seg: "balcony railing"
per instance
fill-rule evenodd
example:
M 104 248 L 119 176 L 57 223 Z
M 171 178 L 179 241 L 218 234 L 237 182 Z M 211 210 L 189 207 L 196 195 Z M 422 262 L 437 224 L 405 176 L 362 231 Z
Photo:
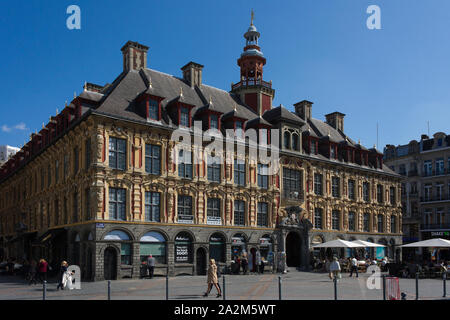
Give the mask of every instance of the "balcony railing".
M 446 229 L 450 229 L 450 223 L 444 223 L 442 224 L 421 224 L 421 230 L 433 230 Z
M 234 90 L 241 87 L 261 86 L 271 89 L 272 87 L 272 83 L 261 80 L 257 79 L 259 80 L 244 80 L 232 85 L 232 90 Z
M 424 172 L 422 173 L 422 177 L 432 177 L 437 176 L 448 175 L 450 174 L 450 170 L 445 168 L 441 170 L 433 170 L 426 172 Z
M 420 202 L 424 203 L 429 202 L 449 201 L 450 201 L 450 197 L 444 195 L 439 197 L 438 196 L 422 197 L 420 198 Z

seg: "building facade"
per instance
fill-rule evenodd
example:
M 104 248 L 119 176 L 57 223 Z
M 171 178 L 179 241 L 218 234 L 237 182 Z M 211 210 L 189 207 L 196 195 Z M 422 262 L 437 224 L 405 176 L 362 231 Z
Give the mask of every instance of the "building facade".
M 420 141 L 413 140 L 409 144 L 396 146 L 387 145 L 384 152 L 386 165 L 399 174 L 405 177 L 402 187 L 403 217 L 403 242 L 407 243 L 434 238 L 450 239 L 450 136 L 438 131 L 431 138 L 426 135 L 422 135 Z M 413 258 L 415 249 L 403 251 L 405 259 Z M 425 253 L 418 249 L 417 254 Z M 442 252 L 446 259 L 450 258 Z
M 263 80 L 263 67 L 266 62 L 258 43 L 260 35 L 253 23 L 245 34 L 246 45 L 237 63 L 241 70 L 239 82 L 232 84 L 229 93 L 202 83 L 203 66 L 193 61 L 183 66 L 181 78 L 147 68 L 148 47 L 130 40 L 123 48 L 123 72 L 110 84 L 104 86 L 86 83 L 83 92 L 58 114 L 0 169 L 0 240 L 6 256 L 21 258 L 43 257 L 56 262 L 64 259 L 81 267 L 83 278 L 97 280 L 140 276 L 142 262 L 150 253 L 157 259 L 155 274 L 205 274 L 208 258 L 215 258 L 221 266 L 230 265 L 232 257 L 245 250 L 255 256 L 256 249 L 276 266 L 281 252 L 286 254 L 288 266 L 308 269 L 312 254 L 333 254 L 313 251 L 311 245 L 340 237 L 348 240 L 359 239 L 386 244 L 390 257 L 400 256 L 397 247 L 401 242 L 401 225 L 400 176 L 383 165 L 383 154 L 374 148 L 367 149 L 344 134 L 344 114 L 337 112 L 327 115 L 325 122 L 312 118 L 312 102 L 304 100 L 296 104 L 294 113 L 281 106 L 272 107 L 275 92 L 271 83 Z M 173 136 L 180 133 L 194 141 L 210 130 L 234 133 L 231 153 L 208 152 L 209 141 L 185 145 Z M 259 162 L 250 157 L 252 145 L 277 145 L 279 149 L 268 149 L 269 154 L 279 153 L 276 164 Z

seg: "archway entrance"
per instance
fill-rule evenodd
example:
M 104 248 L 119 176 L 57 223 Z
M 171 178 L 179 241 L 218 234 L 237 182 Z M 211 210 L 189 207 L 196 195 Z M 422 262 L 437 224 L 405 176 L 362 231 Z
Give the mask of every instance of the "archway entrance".
M 288 267 L 300 267 L 301 263 L 300 253 L 301 247 L 301 242 L 300 235 L 296 232 L 291 232 L 287 235 L 286 240 L 286 262 Z
M 203 248 L 199 248 L 197 249 L 196 258 L 196 265 L 197 275 L 206 275 L 206 250 Z
M 117 277 L 117 254 L 115 249 L 110 247 L 106 249 L 105 248 L 104 257 L 104 276 L 105 280 L 115 280 Z

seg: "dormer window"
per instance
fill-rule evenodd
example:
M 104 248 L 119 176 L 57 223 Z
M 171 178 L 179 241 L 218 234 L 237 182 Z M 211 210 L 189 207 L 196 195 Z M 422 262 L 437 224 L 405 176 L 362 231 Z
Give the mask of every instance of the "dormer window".
M 313 139 L 311 139 L 310 142 L 310 154 L 317 154 L 317 148 L 316 141 Z
M 330 148 L 330 159 L 336 159 L 336 150 L 334 145 L 331 145 Z
M 234 125 L 235 131 L 235 135 L 240 138 L 244 137 L 243 122 L 243 121 L 236 120 L 234 123 L 235 127 Z
M 219 119 L 217 115 L 213 114 L 211 114 L 210 117 L 210 129 L 215 129 L 219 130 Z
M 284 134 L 284 148 L 286 149 L 290 149 L 291 147 L 291 137 L 290 133 L 286 131 Z
M 149 99 L 149 105 L 148 114 L 148 118 L 154 120 L 159 120 L 159 105 L 158 101 L 151 99 Z
M 299 151 L 299 136 L 297 134 L 293 134 L 292 137 L 292 146 L 293 150 L 298 151 Z
M 186 127 L 190 127 L 189 108 L 182 106 L 180 106 L 179 113 L 179 125 L 182 126 Z

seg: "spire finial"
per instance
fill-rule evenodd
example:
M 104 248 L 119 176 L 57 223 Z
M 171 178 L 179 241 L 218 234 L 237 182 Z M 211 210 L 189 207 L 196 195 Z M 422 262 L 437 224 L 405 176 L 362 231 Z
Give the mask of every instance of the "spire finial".
M 210 94 L 209 103 L 210 104 L 212 104 L 212 96 Z
M 253 26 L 254 15 L 254 11 L 252 8 L 251 13 L 251 26 Z
M 235 101 L 234 103 L 234 111 L 236 112 L 237 111 L 237 107 Z
M 56 108 L 56 115 L 60 114 L 59 113 L 58 108 Z
M 75 90 L 74 93 L 74 99 L 76 99 L 77 95 Z
M 183 95 L 183 91 L 181 86 L 180 88 L 180 97 L 184 96 Z
M 83 89 L 85 90 L 83 91 L 87 91 L 87 82 L 85 81 Z

